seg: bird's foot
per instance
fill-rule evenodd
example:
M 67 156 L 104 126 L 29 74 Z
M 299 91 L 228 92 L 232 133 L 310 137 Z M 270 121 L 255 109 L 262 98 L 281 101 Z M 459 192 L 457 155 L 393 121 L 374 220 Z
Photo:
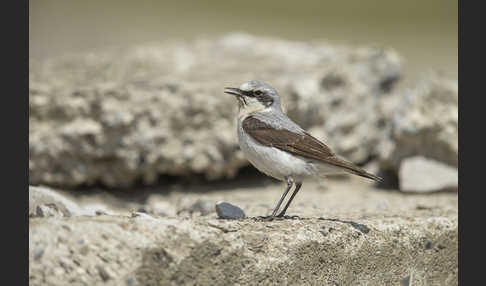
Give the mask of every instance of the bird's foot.
M 300 217 L 296 215 L 292 216 L 280 215 L 276 216 L 281 219 L 300 219 Z
M 261 216 L 253 217 L 254 220 L 261 221 L 270 221 L 277 220 L 294 219 L 300 219 L 300 217 L 295 215 L 293 216 L 278 215 L 278 216 L 269 215 L 267 216 Z
M 286 219 L 300 219 L 300 217 L 295 215 L 293 216 L 286 216 L 285 213 L 286 209 L 283 210 L 283 211 L 279 213 L 276 217 Z
M 271 221 L 275 219 L 276 217 L 277 216 L 269 215 L 267 216 L 258 216 L 253 218 L 253 219 L 261 221 Z

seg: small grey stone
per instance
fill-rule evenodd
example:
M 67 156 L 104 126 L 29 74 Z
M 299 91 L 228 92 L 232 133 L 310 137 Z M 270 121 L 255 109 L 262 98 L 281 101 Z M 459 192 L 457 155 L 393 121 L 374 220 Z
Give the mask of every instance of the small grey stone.
M 246 216 L 243 210 L 240 208 L 227 202 L 219 202 L 215 206 L 217 214 L 219 218 L 228 219 L 236 219 L 245 218 Z

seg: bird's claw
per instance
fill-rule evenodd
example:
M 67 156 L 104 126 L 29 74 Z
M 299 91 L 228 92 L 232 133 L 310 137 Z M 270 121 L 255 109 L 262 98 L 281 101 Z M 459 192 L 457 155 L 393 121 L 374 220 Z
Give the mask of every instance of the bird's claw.
M 267 215 L 269 216 L 258 216 L 253 218 L 256 220 L 267 221 L 271 221 L 276 218 L 276 217 L 272 215 Z
M 300 217 L 296 215 L 292 216 L 279 215 L 276 217 L 283 219 L 300 219 Z
M 300 219 L 300 217 L 296 215 L 292 216 L 279 215 L 277 216 L 269 215 L 267 216 L 258 216 L 253 218 L 254 220 L 263 221 L 283 220 L 286 219 Z

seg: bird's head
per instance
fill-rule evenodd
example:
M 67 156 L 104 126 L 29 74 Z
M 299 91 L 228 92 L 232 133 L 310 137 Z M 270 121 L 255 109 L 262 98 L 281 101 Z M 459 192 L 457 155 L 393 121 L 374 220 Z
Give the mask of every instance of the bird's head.
M 268 109 L 276 109 L 281 110 L 280 98 L 276 90 L 269 85 L 265 83 L 260 81 L 253 80 L 242 84 L 239 88 L 226 87 L 224 92 L 235 96 L 239 104 L 240 112 L 243 112 L 247 114 L 262 111 Z

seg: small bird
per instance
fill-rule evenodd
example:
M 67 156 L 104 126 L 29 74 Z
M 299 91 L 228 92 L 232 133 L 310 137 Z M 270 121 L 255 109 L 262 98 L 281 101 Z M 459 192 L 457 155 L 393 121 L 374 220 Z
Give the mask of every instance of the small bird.
M 276 90 L 264 82 L 253 80 L 242 84 L 239 88 L 225 87 L 224 92 L 235 96 L 238 101 L 239 111 L 237 125 L 237 131 L 240 147 L 248 160 L 260 171 L 278 180 L 285 181 L 287 186 L 271 215 L 265 218 L 284 217 L 289 206 L 301 187 L 304 180 L 313 177 L 323 177 L 330 174 L 350 173 L 377 181 L 381 181 L 380 177 L 367 172 L 363 169 L 339 157 L 326 145 L 311 135 L 286 116 L 282 109 L 279 95 Z M 295 189 L 282 211 L 277 215 L 279 209 L 287 194 L 295 183 Z

